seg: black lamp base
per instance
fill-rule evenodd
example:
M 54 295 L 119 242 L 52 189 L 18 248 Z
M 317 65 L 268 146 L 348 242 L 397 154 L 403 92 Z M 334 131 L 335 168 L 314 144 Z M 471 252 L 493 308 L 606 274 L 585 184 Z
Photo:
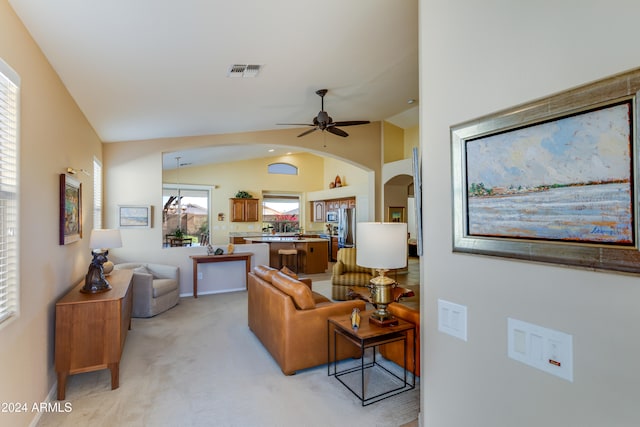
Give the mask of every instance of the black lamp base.
M 94 294 L 108 291 L 112 289 L 109 283 L 105 279 L 104 282 L 100 282 L 96 283 L 90 282 L 85 281 L 85 285 L 80 289 L 80 292 L 85 293 L 89 293 Z

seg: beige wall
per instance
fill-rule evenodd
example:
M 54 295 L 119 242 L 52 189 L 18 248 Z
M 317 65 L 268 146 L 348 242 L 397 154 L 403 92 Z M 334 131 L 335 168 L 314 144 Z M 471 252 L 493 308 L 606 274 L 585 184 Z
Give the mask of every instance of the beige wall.
M 324 178 L 320 190 L 325 190 L 329 188 L 330 183 L 335 181 L 336 176 L 340 176 L 342 185 L 346 187 L 359 188 L 368 186 L 369 182 L 369 174 L 361 168 L 351 164 L 332 158 L 324 158 Z
M 407 158 L 411 159 L 413 154 L 413 147 L 419 147 L 419 126 L 415 126 L 410 128 L 404 129 L 404 157 L 402 158 Z
M 388 122 L 384 122 L 383 131 L 384 153 L 384 162 L 387 163 L 402 160 L 404 157 L 404 130 L 397 126 Z
M 96 135 L 6 0 L 0 0 L 0 56 L 21 76 L 20 179 L 20 302 L 21 312 L 19 318 L 0 329 L 0 402 L 40 402 L 45 400 L 55 381 L 53 361 L 54 337 L 54 302 L 85 276 L 91 257 L 87 239 L 92 226 L 91 206 L 93 196 L 92 177 L 81 174 L 75 176 L 83 183 L 83 207 L 84 237 L 81 241 L 64 246 L 58 246 L 59 197 L 58 188 L 59 175 L 69 167 L 91 171 L 93 157 L 101 158 L 101 145 Z M 0 425 L 27 426 L 36 414 L 29 412 L 25 414 L 0 414 Z
M 423 426 L 433 427 L 488 426 L 495 427 L 532 426 L 628 427 L 640 425 L 638 402 L 640 398 L 640 342 L 637 338 L 640 324 L 640 280 L 634 276 L 452 253 L 450 126 L 471 119 L 639 66 L 640 47 L 636 41 L 640 3 L 615 0 L 580 3 L 569 1 L 508 2 L 444 1 L 420 0 L 421 54 L 421 143 L 424 184 L 424 239 L 422 311 L 423 327 Z M 570 383 L 507 358 L 507 316 L 574 335 L 574 383 Z M 438 332 L 437 302 L 439 298 L 468 306 L 468 342 Z

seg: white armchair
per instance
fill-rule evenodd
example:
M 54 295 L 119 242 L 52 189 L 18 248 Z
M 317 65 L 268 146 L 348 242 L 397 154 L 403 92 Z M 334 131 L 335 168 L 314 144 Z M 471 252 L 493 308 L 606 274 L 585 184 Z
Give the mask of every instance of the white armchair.
M 114 266 L 114 269 L 133 269 L 133 275 L 132 283 L 133 291 L 133 302 L 132 317 L 151 317 L 161 313 L 177 305 L 179 301 L 179 268 L 175 266 L 149 263 L 122 263 Z

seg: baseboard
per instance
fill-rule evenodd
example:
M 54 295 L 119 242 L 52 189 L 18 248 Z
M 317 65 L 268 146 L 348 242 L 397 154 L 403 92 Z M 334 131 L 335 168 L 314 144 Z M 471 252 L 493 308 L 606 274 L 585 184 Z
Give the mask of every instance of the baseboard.
M 51 388 L 44 401 L 47 404 L 55 400 L 57 401 L 57 380 L 55 380 Z M 37 427 L 42 416 L 43 412 L 44 411 L 36 411 L 36 416 L 34 417 L 29 425 L 29 427 Z

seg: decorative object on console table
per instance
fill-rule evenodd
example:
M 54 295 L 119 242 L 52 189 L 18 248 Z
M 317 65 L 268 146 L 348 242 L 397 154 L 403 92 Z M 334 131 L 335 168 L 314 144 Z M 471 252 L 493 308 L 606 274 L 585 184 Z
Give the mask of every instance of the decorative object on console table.
M 394 300 L 393 290 L 397 285 L 394 279 L 385 275 L 389 269 L 404 268 L 407 264 L 407 223 L 357 223 L 357 247 L 356 262 L 359 266 L 377 269 L 379 275 L 370 280 L 371 302 L 376 306 L 376 310 L 370 317 L 370 321 L 380 326 L 384 326 L 397 324 L 397 319 L 387 311 L 387 305 Z
M 78 241 L 82 238 L 82 186 L 80 182 L 65 174 L 60 174 L 59 191 L 60 202 L 59 209 L 60 214 L 59 219 L 59 244 L 62 245 Z
M 85 283 L 81 290 L 84 293 L 98 293 L 110 290 L 111 286 L 105 278 L 105 273 L 104 269 L 106 263 L 107 269 L 107 274 L 113 270 L 113 264 L 107 260 L 108 248 L 117 248 L 122 247 L 122 243 L 120 231 L 116 229 L 94 229 L 91 234 L 89 246 L 93 249 L 92 252 L 93 258 L 85 278 Z

